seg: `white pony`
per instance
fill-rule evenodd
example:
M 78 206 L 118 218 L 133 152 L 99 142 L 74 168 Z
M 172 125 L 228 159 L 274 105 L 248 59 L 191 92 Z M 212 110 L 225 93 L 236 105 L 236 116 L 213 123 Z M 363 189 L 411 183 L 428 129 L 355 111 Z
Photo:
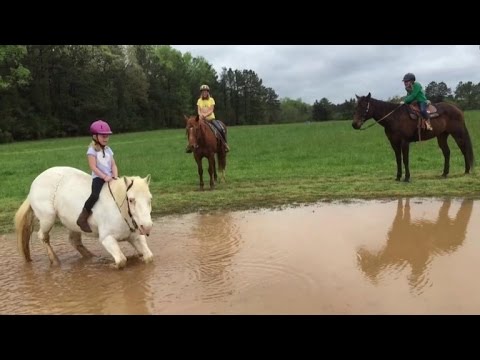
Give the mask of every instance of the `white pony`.
M 94 255 L 82 245 L 82 231 L 76 223 L 78 216 L 91 192 L 91 175 L 72 167 L 52 167 L 39 174 L 32 183 L 29 194 L 17 211 L 15 217 L 15 226 L 18 248 L 26 261 L 31 261 L 30 252 L 30 238 L 33 231 L 34 214 L 39 221 L 38 237 L 45 244 L 48 255 L 52 264 L 59 265 L 59 260 L 50 245 L 49 233 L 53 226 L 57 216 L 65 227 L 70 230 L 69 239 L 74 248 L 84 257 L 90 257 Z M 129 241 L 146 263 L 153 261 L 153 256 L 147 244 L 145 235 L 149 236 L 152 227 L 151 210 L 151 202 L 152 196 L 149 190 L 150 175 L 144 178 L 136 176 L 120 178 L 104 185 L 97 201 L 88 220 L 92 233 L 99 236 L 99 240 L 105 248 L 113 257 L 115 261 L 115 267 L 119 269 L 125 267 L 127 259 L 120 249 L 118 241 Z

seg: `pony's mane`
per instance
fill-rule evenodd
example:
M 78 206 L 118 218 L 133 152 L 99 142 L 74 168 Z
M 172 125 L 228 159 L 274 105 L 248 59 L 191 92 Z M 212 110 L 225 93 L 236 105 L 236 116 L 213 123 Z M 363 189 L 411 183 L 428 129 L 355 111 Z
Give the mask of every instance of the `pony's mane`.
M 206 121 L 201 121 L 199 120 L 199 116 L 198 114 L 196 115 L 192 115 L 188 118 L 187 125 L 187 127 L 190 123 L 193 127 L 194 124 L 198 124 L 202 137 L 203 135 L 205 130 L 208 125 Z
M 187 122 L 187 126 L 192 123 L 197 121 L 198 119 L 198 114 L 196 115 L 192 115 L 188 117 Z
M 126 190 L 129 185 L 133 182 L 132 188 L 136 191 L 141 192 L 149 192 L 149 187 L 146 181 L 142 178 L 138 176 L 123 176 L 110 183 L 110 187 L 113 194 L 117 202 L 124 198 L 126 194 Z M 127 184 L 125 184 L 125 179 L 126 181 Z

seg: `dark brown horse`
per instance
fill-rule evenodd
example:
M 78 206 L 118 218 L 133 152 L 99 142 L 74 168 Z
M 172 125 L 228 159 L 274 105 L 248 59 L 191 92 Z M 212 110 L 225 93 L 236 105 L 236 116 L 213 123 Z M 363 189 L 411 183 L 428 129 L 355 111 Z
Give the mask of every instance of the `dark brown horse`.
M 447 141 L 448 135 L 452 136 L 459 147 L 465 159 L 465 174 L 469 173 L 474 164 L 474 158 L 472 144 L 462 111 L 452 104 L 442 102 L 434 104 L 437 111 L 436 117 L 430 119 L 434 131 L 418 130 L 417 125 L 417 120 L 413 120 L 410 116 L 408 105 L 401 105 L 372 98 L 370 93 L 366 96 L 356 96 L 358 100 L 352 124 L 354 129 L 360 129 L 365 121 L 372 118 L 385 129 L 385 133 L 395 153 L 397 165 L 397 173 L 396 180 L 400 181 L 402 174 L 402 154 L 405 168 L 405 181 L 410 181 L 409 158 L 409 143 L 421 140 L 428 140 L 436 137 L 444 156 L 444 168 L 442 176 L 446 178 L 449 172 L 450 150 Z
M 194 157 L 197 164 L 200 183 L 200 190 L 204 190 L 202 159 L 207 157 L 209 165 L 208 170 L 210 177 L 210 189 L 214 189 L 214 183 L 217 182 L 217 171 L 216 167 L 215 154 L 217 154 L 218 167 L 224 182 L 225 182 L 226 154 L 225 146 L 221 140 L 216 138 L 216 137 L 209 125 L 203 120 L 199 120 L 198 115 L 189 117 L 185 116 L 186 124 L 186 132 L 188 143 L 186 150 L 188 152 L 193 152 Z M 224 127 L 226 133 L 226 126 L 222 123 Z

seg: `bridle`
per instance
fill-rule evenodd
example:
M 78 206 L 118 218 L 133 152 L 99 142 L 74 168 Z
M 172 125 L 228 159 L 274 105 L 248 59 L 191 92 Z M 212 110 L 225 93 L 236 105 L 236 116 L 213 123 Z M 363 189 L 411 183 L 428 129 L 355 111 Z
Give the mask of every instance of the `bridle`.
M 128 200 L 128 193 L 129 189 L 133 186 L 133 179 L 131 184 L 127 185 L 127 181 L 125 177 L 124 179 L 125 185 L 127 186 L 126 190 L 125 198 L 123 200 L 120 206 L 118 204 L 115 198 L 110 186 L 110 182 L 108 182 L 108 187 L 111 195 L 120 212 L 131 232 L 136 232 L 134 231 L 138 229 L 138 226 L 134 219 L 130 208 L 129 201 L 127 201 L 128 214 L 130 218 L 133 225 L 133 227 L 131 226 L 127 220 L 123 215 L 121 209 L 123 206 L 126 200 Z
M 404 104 L 401 104 L 395 108 L 390 112 L 380 119 L 376 121 L 368 126 L 364 128 L 359 128 L 359 130 L 365 130 L 379 123 L 383 120 L 389 116 L 403 105 Z M 367 106 L 365 112 L 363 116 L 364 119 L 362 124 L 364 123 L 369 111 L 370 105 L 370 99 L 367 104 Z

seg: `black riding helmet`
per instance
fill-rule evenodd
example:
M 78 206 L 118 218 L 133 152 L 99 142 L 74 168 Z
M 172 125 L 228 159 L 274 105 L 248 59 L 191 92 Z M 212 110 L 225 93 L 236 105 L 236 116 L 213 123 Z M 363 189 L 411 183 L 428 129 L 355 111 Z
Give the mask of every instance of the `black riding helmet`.
M 416 79 L 414 74 L 412 73 L 408 73 L 406 74 L 405 74 L 402 81 L 415 81 Z

